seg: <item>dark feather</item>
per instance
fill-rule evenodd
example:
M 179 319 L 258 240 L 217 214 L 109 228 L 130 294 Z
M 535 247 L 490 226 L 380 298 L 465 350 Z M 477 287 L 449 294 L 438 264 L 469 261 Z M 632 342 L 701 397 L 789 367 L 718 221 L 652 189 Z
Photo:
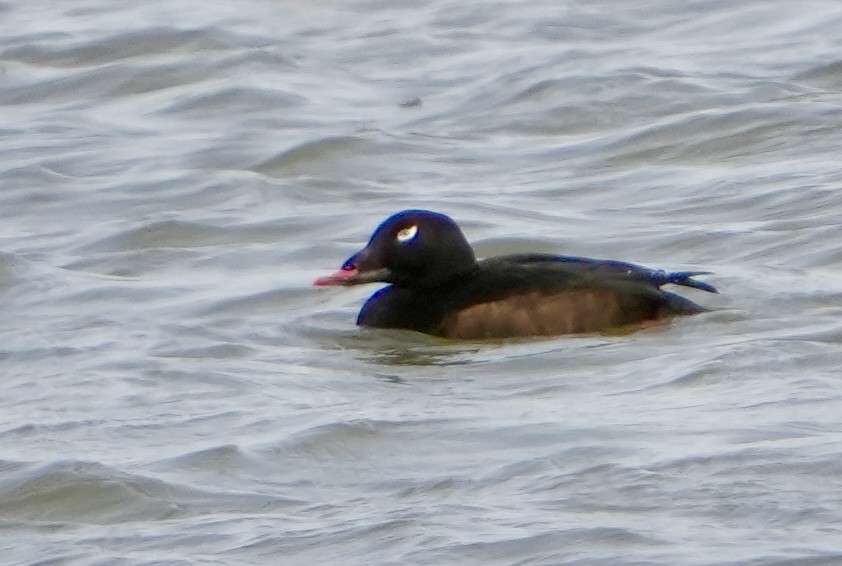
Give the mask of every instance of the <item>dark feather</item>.
M 596 277 L 607 277 L 638 281 L 659 287 L 668 284 L 672 284 L 694 288 L 713 293 L 718 293 L 717 289 L 709 284 L 691 278 L 707 274 L 711 272 L 701 271 L 669 272 L 662 270 L 655 270 L 631 263 L 574 256 L 561 256 L 549 254 L 515 254 L 491 259 L 485 261 L 504 261 L 508 263 L 520 265 L 566 266 L 582 274 L 590 274 Z

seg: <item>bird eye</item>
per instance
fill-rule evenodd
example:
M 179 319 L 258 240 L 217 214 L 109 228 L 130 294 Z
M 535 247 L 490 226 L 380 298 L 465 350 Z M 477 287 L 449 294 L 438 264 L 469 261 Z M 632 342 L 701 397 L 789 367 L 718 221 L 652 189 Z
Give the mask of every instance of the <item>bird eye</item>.
M 411 240 L 416 236 L 418 229 L 417 225 L 412 225 L 403 229 L 398 232 L 396 238 L 398 242 L 403 243 L 407 242 Z

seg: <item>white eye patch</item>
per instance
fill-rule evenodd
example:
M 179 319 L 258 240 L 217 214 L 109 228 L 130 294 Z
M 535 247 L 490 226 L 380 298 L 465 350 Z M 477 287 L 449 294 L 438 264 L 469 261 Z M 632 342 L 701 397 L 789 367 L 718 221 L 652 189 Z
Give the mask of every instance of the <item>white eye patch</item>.
M 411 241 L 416 235 L 418 231 L 417 225 L 412 225 L 399 231 L 396 236 L 397 241 L 401 243 L 405 243 Z

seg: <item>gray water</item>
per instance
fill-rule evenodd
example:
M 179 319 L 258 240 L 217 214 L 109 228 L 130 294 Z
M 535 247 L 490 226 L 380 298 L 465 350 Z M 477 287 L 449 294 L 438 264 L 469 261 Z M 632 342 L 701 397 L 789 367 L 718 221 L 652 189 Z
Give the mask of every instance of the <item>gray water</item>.
M 538 1 L 221 1 L 10 0 L 0 3 L 0 559 L 2 565 L 281 564 L 689 564 L 841 564 L 842 549 L 842 4 L 836 0 L 588 2 Z M 336 269 L 387 215 L 406 207 L 425 207 L 453 215 L 482 256 L 529 250 L 620 259 L 659 268 L 708 270 L 723 294 L 685 293 L 714 311 L 633 334 L 482 343 L 451 343 L 411 333 L 357 329 L 353 319 L 374 288 L 313 289 L 311 280 Z

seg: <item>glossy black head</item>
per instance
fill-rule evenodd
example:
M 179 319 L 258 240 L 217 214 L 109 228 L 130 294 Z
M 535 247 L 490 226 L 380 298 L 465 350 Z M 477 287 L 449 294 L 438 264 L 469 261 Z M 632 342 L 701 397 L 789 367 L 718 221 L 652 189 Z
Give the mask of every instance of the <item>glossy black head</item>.
M 376 229 L 366 247 L 347 260 L 340 271 L 334 275 L 317 280 L 316 285 L 352 285 L 379 281 L 407 287 L 428 287 L 437 285 L 470 272 L 476 268 L 476 261 L 472 249 L 459 228 L 453 220 L 443 214 L 422 210 L 406 210 L 391 216 Z

